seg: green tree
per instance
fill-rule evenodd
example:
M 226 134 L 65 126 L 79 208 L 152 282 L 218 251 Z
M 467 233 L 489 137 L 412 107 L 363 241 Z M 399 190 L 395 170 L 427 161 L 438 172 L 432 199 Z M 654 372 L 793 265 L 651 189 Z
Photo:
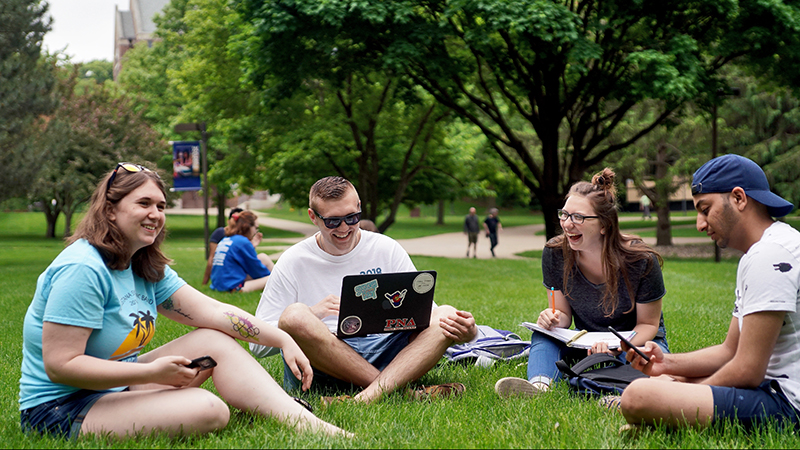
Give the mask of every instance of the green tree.
M 393 2 L 369 2 L 298 0 L 273 1 L 241 0 L 247 19 L 255 24 L 264 46 L 260 56 L 276 67 L 287 89 L 301 80 L 291 74 L 309 67 L 340 67 L 342 59 L 353 65 L 372 66 L 378 61 L 405 74 L 457 114 L 480 127 L 499 156 L 540 202 L 544 210 L 548 237 L 556 234 L 556 212 L 568 187 L 610 155 L 628 147 L 664 123 L 688 100 L 707 98 L 706 102 L 716 101 L 712 95 L 722 83 L 716 78 L 720 68 L 737 58 L 756 66 L 760 62 L 775 73 L 797 64 L 797 46 L 786 47 L 798 39 L 797 6 L 780 1 L 680 0 L 655 3 L 642 1 L 490 0 L 400 0 Z M 658 103 L 658 113 L 626 134 L 618 133 L 613 141 L 609 139 L 636 105 L 648 99 Z M 767 56 L 786 61 L 766 63 Z
M 316 179 L 329 175 L 339 175 L 351 180 L 359 191 L 364 217 L 375 221 L 382 232 L 394 223 L 399 205 L 430 204 L 442 198 L 453 197 L 459 186 L 455 175 L 459 150 L 446 143 L 444 131 L 449 113 L 423 92 L 408 93 L 397 78 L 372 73 L 367 76 L 352 74 L 337 88 L 324 81 L 310 81 L 290 99 L 280 102 L 271 121 L 270 140 L 267 145 L 273 155 L 266 167 L 266 183 L 273 192 L 279 192 L 296 207 L 307 205 L 307 189 Z
M 47 4 L 38 0 L 4 0 L 0 5 L 0 200 L 22 195 L 32 172 L 36 166 L 31 154 L 21 149 L 17 144 L 22 140 L 26 124 L 39 115 L 51 111 L 55 105 L 51 94 L 55 81 L 53 74 L 53 59 L 41 56 L 41 45 L 44 34 L 50 30 L 50 22 L 47 16 Z
M 47 220 L 46 237 L 54 237 L 56 220 L 61 213 L 66 214 L 64 236 L 71 235 L 71 219 L 75 211 L 88 200 L 98 180 L 120 161 L 140 162 L 157 160 L 166 147 L 159 134 L 150 128 L 132 108 L 130 100 L 124 96 L 117 96 L 110 90 L 102 86 L 89 90 L 75 89 L 80 75 L 80 65 L 60 69 L 58 89 L 59 106 L 51 116 L 43 117 L 30 126 L 36 129 L 23 144 L 25 150 L 36 155 L 39 164 L 35 175 L 27 184 L 29 200 L 40 203 Z

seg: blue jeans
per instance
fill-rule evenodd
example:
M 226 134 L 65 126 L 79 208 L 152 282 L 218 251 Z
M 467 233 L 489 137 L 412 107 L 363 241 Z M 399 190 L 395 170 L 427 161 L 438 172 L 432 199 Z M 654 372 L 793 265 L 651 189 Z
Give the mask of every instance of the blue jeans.
M 587 349 L 577 349 L 568 347 L 563 343 L 542 333 L 532 332 L 531 343 L 527 373 L 527 379 L 532 382 L 543 382 L 549 385 L 554 380 L 561 380 L 564 375 L 556 368 L 555 362 L 564 359 L 570 366 L 573 361 L 579 361 L 587 356 Z M 669 353 L 668 345 L 666 340 L 664 327 L 660 327 L 657 336 L 653 340 L 664 352 Z M 622 352 L 617 358 L 625 362 L 626 353 Z
M 403 331 L 405 332 L 375 334 L 361 337 L 342 339 L 368 362 L 381 371 L 409 344 L 409 339 L 415 331 Z M 312 386 L 330 391 L 342 391 L 353 389 L 353 385 L 331 376 L 312 367 L 313 371 L 313 377 Z M 284 390 L 289 392 L 300 388 L 301 383 L 293 374 L 284 360 Z

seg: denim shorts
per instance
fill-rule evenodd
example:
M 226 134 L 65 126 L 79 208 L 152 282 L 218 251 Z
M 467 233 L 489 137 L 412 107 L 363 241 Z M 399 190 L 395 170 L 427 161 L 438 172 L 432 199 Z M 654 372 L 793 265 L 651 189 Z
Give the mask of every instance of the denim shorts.
M 417 331 L 406 331 L 402 332 L 376 334 L 360 337 L 342 339 L 368 362 L 381 371 L 409 344 L 409 339 Z M 337 392 L 356 388 L 351 383 L 345 382 L 329 375 L 314 368 L 312 385 L 316 388 Z M 302 385 L 287 366 L 284 359 L 284 389 L 288 391 L 299 389 Z
M 84 418 L 92 406 L 103 396 L 114 391 L 96 391 L 83 389 L 72 394 L 20 411 L 22 431 L 26 433 L 35 432 L 44 435 L 69 439 L 76 439 L 79 435 Z
M 766 423 L 771 420 L 775 420 L 783 426 L 787 425 L 792 426 L 796 429 L 800 429 L 800 412 L 795 408 L 782 391 L 776 380 L 765 380 L 756 389 L 742 389 L 730 387 L 711 386 L 715 411 L 714 420 L 727 418 L 742 424 L 747 430 L 758 424 Z

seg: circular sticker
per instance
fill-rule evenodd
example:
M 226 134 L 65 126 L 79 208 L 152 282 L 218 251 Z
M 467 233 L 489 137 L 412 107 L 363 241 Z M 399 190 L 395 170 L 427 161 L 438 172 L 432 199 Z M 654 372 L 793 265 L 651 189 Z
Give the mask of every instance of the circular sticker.
M 432 289 L 434 285 L 434 276 L 430 273 L 425 272 L 416 276 L 412 284 L 413 288 L 417 293 L 422 294 L 426 293 Z
M 362 322 L 360 318 L 356 316 L 349 316 L 341 321 L 340 328 L 343 334 L 347 335 L 351 335 L 356 333 L 360 330 L 362 326 Z

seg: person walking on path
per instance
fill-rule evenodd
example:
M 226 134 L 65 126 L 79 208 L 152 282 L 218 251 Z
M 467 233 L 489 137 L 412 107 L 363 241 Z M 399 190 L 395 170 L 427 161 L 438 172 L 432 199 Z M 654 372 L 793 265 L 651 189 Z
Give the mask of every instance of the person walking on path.
M 645 219 L 651 219 L 651 213 L 650 211 L 651 201 L 647 195 L 643 195 L 640 199 L 640 209 L 642 210 L 643 214 L 642 218 Z
M 480 228 L 476 212 L 476 208 L 470 206 L 469 212 L 464 221 L 464 232 L 468 237 L 468 244 L 466 257 L 469 257 L 470 245 L 473 249 L 473 258 L 477 258 L 477 241 Z
M 494 250 L 498 243 L 498 231 L 502 229 L 502 225 L 498 217 L 498 212 L 499 212 L 497 208 L 492 208 L 489 213 L 483 224 L 488 238 L 490 239 L 491 245 L 490 249 L 492 257 L 496 257 Z

